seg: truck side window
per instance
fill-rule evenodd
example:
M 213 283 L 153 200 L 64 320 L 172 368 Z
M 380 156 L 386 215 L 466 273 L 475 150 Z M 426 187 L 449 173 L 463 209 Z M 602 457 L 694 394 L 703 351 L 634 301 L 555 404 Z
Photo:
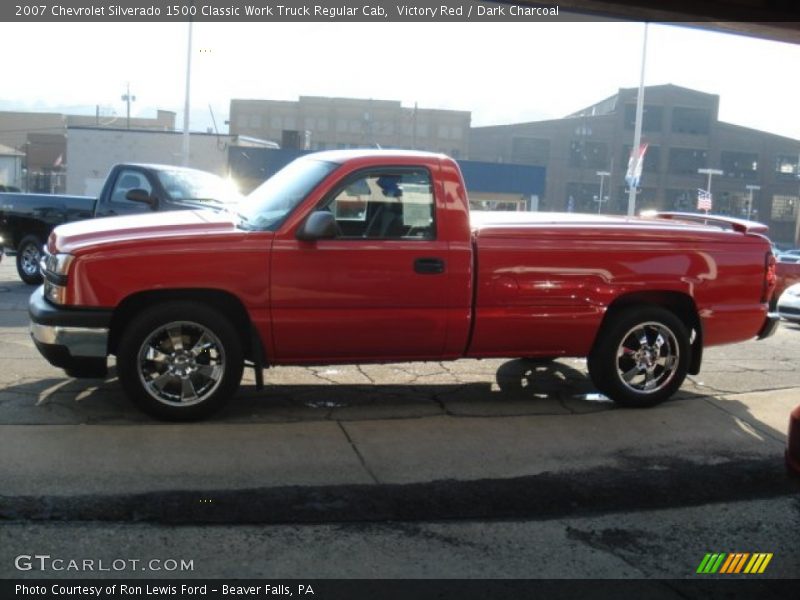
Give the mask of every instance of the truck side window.
M 147 179 L 142 173 L 132 170 L 122 169 L 118 175 L 110 198 L 111 202 L 117 202 L 126 203 L 131 202 L 125 198 L 128 191 L 132 189 L 144 189 L 148 194 L 152 194 L 152 187 Z
M 351 178 L 329 198 L 323 204 L 323 208 L 332 211 L 336 217 L 341 239 L 365 238 L 376 239 L 435 240 L 435 206 L 430 175 L 427 170 L 415 168 L 392 168 L 384 170 L 371 170 Z

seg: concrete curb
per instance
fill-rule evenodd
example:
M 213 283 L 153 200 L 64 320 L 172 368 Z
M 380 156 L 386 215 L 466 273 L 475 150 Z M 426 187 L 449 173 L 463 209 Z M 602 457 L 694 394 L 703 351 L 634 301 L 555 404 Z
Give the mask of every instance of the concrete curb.
M 0 496 L 0 521 L 105 521 L 150 522 L 164 524 L 253 524 L 470 519 L 541 519 L 636 510 L 649 510 L 783 496 L 800 492 L 800 482 L 788 475 L 780 458 L 750 459 L 732 456 L 730 461 L 711 465 L 661 458 L 656 462 L 647 458 L 629 461 L 624 469 L 604 467 L 585 471 L 547 473 L 517 478 L 468 481 L 447 480 L 413 484 L 293 486 L 239 490 L 167 491 L 136 494 L 91 494 L 67 496 Z

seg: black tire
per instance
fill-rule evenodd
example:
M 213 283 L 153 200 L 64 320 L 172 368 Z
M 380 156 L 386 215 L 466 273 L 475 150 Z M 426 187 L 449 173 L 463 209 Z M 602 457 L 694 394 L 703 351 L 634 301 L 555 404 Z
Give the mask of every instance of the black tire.
M 39 265 L 42 255 L 44 241 L 35 235 L 27 235 L 22 238 L 16 250 L 16 266 L 18 274 L 21 280 L 27 284 L 32 285 L 39 285 L 44 281 L 40 271 Z
M 622 309 L 609 316 L 600 333 L 587 362 L 590 376 L 596 387 L 619 405 L 637 408 L 650 407 L 671 397 L 679 388 L 687 375 L 691 350 L 687 327 L 672 311 L 656 306 L 635 306 Z
M 241 338 L 235 328 L 227 318 L 214 309 L 198 303 L 177 301 L 166 304 L 153 306 L 137 315 L 127 326 L 120 340 L 117 355 L 117 370 L 121 384 L 131 400 L 145 412 L 159 419 L 173 421 L 190 421 L 204 418 L 219 410 L 236 392 L 241 381 L 244 361 Z

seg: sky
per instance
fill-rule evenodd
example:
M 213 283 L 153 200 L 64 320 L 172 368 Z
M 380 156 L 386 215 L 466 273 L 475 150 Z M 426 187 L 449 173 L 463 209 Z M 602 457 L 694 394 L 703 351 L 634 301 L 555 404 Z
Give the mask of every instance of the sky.
M 474 126 L 559 118 L 616 93 L 619 88 L 639 86 L 644 24 L 627 22 L 525 23 L 194 23 L 193 34 L 190 129 L 204 131 L 211 123 L 212 110 L 219 130 L 225 133 L 231 98 L 291 100 L 307 95 L 400 100 L 403 105 L 471 111 Z M 133 96 L 132 116 L 154 117 L 157 108 L 179 112 L 177 123 L 181 128 L 184 103 L 188 23 L 122 24 L 0 23 L 3 48 L 17 48 L 20 59 L 4 61 L 0 110 L 41 110 L 93 114 L 98 104 L 105 119 L 124 119 L 126 107 L 121 98 L 129 81 Z M 800 82 L 795 73 L 800 61 L 800 45 L 654 23 L 649 26 L 645 85 L 674 84 L 720 95 L 720 120 L 800 139 Z M 36 48 L 32 40 L 48 40 Z

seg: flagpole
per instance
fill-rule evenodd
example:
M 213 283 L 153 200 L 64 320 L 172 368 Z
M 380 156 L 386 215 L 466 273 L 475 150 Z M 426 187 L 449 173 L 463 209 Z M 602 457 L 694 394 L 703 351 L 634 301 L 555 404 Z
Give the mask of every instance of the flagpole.
M 646 58 L 648 23 L 645 23 L 642 51 L 641 68 L 639 88 L 637 98 L 635 126 L 633 148 L 637 153 L 641 143 L 641 135 L 644 97 L 644 85 Z M 627 213 L 629 217 L 635 215 L 636 186 L 630 186 L 628 200 L 628 208 Z

